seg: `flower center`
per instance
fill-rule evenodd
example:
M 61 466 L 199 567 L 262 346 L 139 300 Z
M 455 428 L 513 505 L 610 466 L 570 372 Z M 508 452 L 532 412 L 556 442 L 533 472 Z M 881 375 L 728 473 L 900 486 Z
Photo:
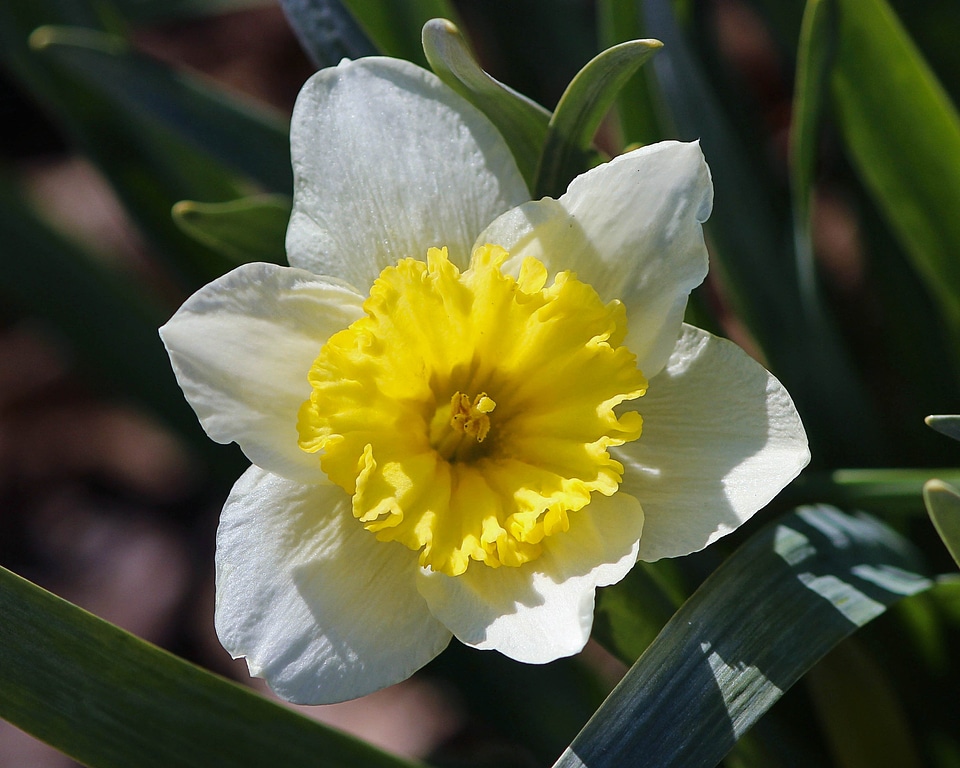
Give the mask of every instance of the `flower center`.
M 478 445 L 484 441 L 490 430 L 490 414 L 497 405 L 485 392 L 478 395 L 471 401 L 469 396 L 458 391 L 452 397 L 448 407 L 438 408 L 431 422 L 430 431 L 430 443 L 439 454 L 448 461 L 468 461 L 478 456 Z
M 645 394 L 646 382 L 632 353 L 622 344 L 626 331 L 626 313 L 620 302 L 603 303 L 593 289 L 568 272 L 560 272 L 548 288 L 546 268 L 534 259 L 526 259 L 517 278 L 501 272 L 508 253 L 489 244 L 475 250 L 469 269 L 462 273 L 447 259 L 446 249 L 429 249 L 426 262 L 407 258 L 380 273 L 364 306 L 366 315 L 329 339 L 310 370 L 311 398 L 301 407 L 298 422 L 301 449 L 319 453 L 323 472 L 352 496 L 353 515 L 382 541 L 398 541 L 419 553 L 420 565 L 451 575 L 462 574 L 473 560 L 491 566 L 519 566 L 540 556 L 543 538 L 568 530 L 570 512 L 586 514 L 592 493 L 614 494 L 624 470 L 606 449 L 640 437 L 642 420 L 636 411 L 615 412 L 616 406 Z

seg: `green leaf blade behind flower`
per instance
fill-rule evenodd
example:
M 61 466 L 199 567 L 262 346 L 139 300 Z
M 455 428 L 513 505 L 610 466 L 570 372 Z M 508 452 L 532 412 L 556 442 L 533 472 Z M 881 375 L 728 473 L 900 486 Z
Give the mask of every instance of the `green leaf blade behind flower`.
M 354 59 L 378 54 L 377 49 L 352 14 L 337 0 L 279 0 L 284 12 L 303 50 L 314 65 L 319 69 L 336 65 L 343 58 Z
M 634 40 L 618 44 L 605 50 L 585 65 L 566 88 L 551 119 L 537 170 L 534 188 L 534 199 L 547 195 L 557 197 L 564 192 L 570 181 L 586 169 L 584 160 L 598 127 L 619 93 L 644 62 L 663 46 L 658 40 Z
M 157 123 L 239 174 L 246 176 L 267 190 L 287 192 L 293 187 L 288 157 L 289 128 L 285 119 L 264 108 L 217 89 L 197 77 L 177 72 L 135 51 L 120 37 L 88 29 L 48 26 L 39 28 L 29 38 L 33 50 L 99 93 L 111 107 L 124 115 Z
M 550 114 L 546 109 L 494 79 L 481 68 L 471 50 L 455 25 L 445 19 L 433 19 L 423 27 L 422 38 L 423 48 L 430 66 L 440 79 L 479 109 L 493 122 L 507 143 L 529 188 L 534 189 L 537 166 L 547 134 Z
M 135 90 L 113 89 L 125 77 L 117 72 L 125 67 L 129 50 L 124 39 L 89 28 L 37 27 L 36 21 L 62 18 L 49 3 L 16 2 L 0 6 L 0 56 L 7 67 L 50 114 L 69 140 L 100 169 L 130 216 L 184 289 L 193 289 L 222 273 L 232 265 L 179 231 L 170 217 L 170 206 L 184 198 L 214 200 L 233 199 L 246 192 L 241 175 L 218 162 L 192 140 L 177 133 L 177 126 L 192 122 L 188 119 L 166 121 L 137 105 Z M 75 54 L 86 61 L 97 60 L 104 70 L 102 79 L 70 58 Z M 223 117 L 232 110 L 213 109 Z M 66 45 L 67 38 L 77 45 Z M 175 108 L 173 115 L 185 111 Z
M 923 490 L 923 496 L 929 515 L 934 526 L 955 562 L 960 566 L 960 493 L 952 486 L 940 480 L 934 479 L 925 484 Z
M 675 560 L 663 559 L 654 563 L 638 562 L 622 581 L 598 591 L 593 637 L 600 640 L 606 648 L 623 661 L 631 663 L 641 655 L 683 603 L 685 597 L 679 583 L 680 579 Z
M 181 201 L 173 207 L 172 214 L 177 225 L 189 235 L 239 264 L 256 261 L 262 261 L 286 265 L 284 239 L 293 201 L 286 195 L 260 195 L 222 203 L 204 203 L 193 201 Z
M 858 172 L 940 308 L 955 338 L 960 338 L 960 261 L 956 257 L 956 247 L 960 239 L 960 170 L 960 115 L 889 7 L 883 0 L 837 0 L 839 43 L 831 80 L 833 99 L 842 133 Z
M 668 134 L 664 125 L 666 114 L 657 92 L 652 71 L 648 68 L 638 71 L 622 88 L 616 102 L 616 108 L 623 144 L 648 144 L 664 139 Z M 636 5 L 636 0 L 598 0 L 598 26 L 601 48 L 608 48 L 618 43 L 643 37 L 643 31 Z
M 92 768 L 156 768 L 227 765 L 240 768 L 271 765 L 336 768 L 411 768 L 411 764 L 323 726 L 161 650 L 0 568 L 0 699 L 0 716 Z
M 836 8 L 824 0 L 811 0 L 807 5 L 800 34 L 792 119 L 790 131 L 790 157 L 791 181 L 795 220 L 803 235 L 803 255 L 812 259 L 812 246 L 810 242 L 809 221 L 814 182 L 817 139 L 828 86 L 829 67 L 836 52 L 836 30 L 831 11 Z
M 699 139 L 712 172 L 715 189 L 714 210 L 706 226 L 715 247 L 713 251 L 736 310 L 762 348 L 771 369 L 787 387 L 803 416 L 816 460 L 825 464 L 837 463 L 854 454 L 864 463 L 876 463 L 886 451 L 885 438 L 838 333 L 823 311 L 809 281 L 802 291 L 792 246 L 790 215 L 783 215 L 769 191 L 776 186 L 772 178 L 761 173 L 762 163 L 750 150 L 749 142 L 735 131 L 734 124 L 678 24 L 669 0 L 642 0 L 644 32 L 664 41 L 664 49 L 651 63 L 679 139 Z
M 428 65 L 422 43 L 421 32 L 425 24 L 434 19 L 445 19 L 459 25 L 458 15 L 453 3 L 448 0 L 341 0 L 374 42 L 380 51 L 389 56 L 406 59 L 423 67 Z
M 669 766 L 716 765 L 740 737 L 803 674 L 833 646 L 901 598 L 932 587 L 909 542 L 869 516 L 850 517 L 831 507 L 803 507 L 763 528 L 732 555 L 679 610 L 559 760 L 556 768 L 586 765 L 595 768 L 638 764 Z
M 838 645 L 817 665 L 805 679 L 814 707 L 837 765 L 843 768 L 921 768 L 921 759 L 901 703 L 884 668 L 854 636 Z

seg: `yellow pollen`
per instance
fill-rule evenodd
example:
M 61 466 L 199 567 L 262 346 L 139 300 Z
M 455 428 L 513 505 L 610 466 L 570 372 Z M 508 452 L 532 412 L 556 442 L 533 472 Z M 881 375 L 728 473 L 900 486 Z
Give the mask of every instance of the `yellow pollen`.
M 479 444 L 485 440 L 491 428 L 489 413 L 496 407 L 495 402 L 485 393 L 478 394 L 471 403 L 469 396 L 458 391 L 450 399 L 448 403 L 442 403 L 431 420 L 429 430 L 430 444 L 444 460 L 455 462 L 467 462 L 476 460 L 484 453 Z
M 545 265 L 527 258 L 514 275 L 503 269 L 509 254 L 490 244 L 475 250 L 468 269 L 462 272 L 449 260 L 446 249 L 429 249 L 426 260 L 405 259 L 381 272 L 364 304 L 365 316 L 329 338 L 310 370 L 311 396 L 300 409 L 297 425 L 301 449 L 318 454 L 324 473 L 351 496 L 354 517 L 382 542 L 398 542 L 417 552 L 421 566 L 456 577 L 473 564 L 520 567 L 542 555 L 545 539 L 568 531 L 570 514 L 589 515 L 593 494 L 613 495 L 618 489 L 624 469 L 608 450 L 641 437 L 641 415 L 621 405 L 644 395 L 647 385 L 634 356 L 624 344 L 627 313 L 618 301 L 603 303 L 592 287 L 563 271 L 548 285 Z
M 457 392 L 451 399 L 451 410 L 450 425 L 453 429 L 473 438 L 479 443 L 483 442 L 490 429 L 490 419 L 488 415 L 496 406 L 495 402 L 484 393 L 477 395 L 472 403 L 467 395 Z

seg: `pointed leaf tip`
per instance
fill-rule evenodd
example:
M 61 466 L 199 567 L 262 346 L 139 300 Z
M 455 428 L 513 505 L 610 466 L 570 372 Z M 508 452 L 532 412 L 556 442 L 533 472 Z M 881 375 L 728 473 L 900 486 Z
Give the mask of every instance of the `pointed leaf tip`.
M 935 528 L 956 563 L 960 566 L 960 491 L 948 484 L 938 479 L 931 479 L 924 485 L 923 494 L 928 513 Z
M 593 137 L 617 96 L 641 65 L 662 47 L 664 43 L 654 39 L 638 39 L 617 44 L 600 53 L 583 67 L 566 88 L 550 121 L 546 139 L 538 166 L 534 194 L 535 199 L 544 195 L 559 196 L 573 178 L 585 170 L 585 157 L 593 142 Z
M 454 23 L 446 19 L 437 18 L 427 22 L 422 29 L 422 44 L 428 63 L 437 76 L 486 115 L 497 128 L 507 143 L 528 186 L 532 188 L 538 158 L 546 136 L 550 113 L 540 105 L 498 81 L 481 68 L 474 54 Z
M 925 418 L 925 423 L 930 427 L 940 433 L 956 440 L 960 440 L 960 415 L 930 415 Z

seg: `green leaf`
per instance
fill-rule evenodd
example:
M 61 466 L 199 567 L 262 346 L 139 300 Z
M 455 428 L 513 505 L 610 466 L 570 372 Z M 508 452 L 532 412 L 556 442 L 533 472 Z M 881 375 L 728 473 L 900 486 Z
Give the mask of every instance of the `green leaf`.
M 960 261 L 956 257 L 956 245 L 960 240 L 960 148 L 960 116 L 887 4 L 882 0 L 836 0 L 838 11 L 839 43 L 831 79 L 833 98 L 843 136 L 858 172 L 937 302 L 956 339 L 960 339 Z
M 807 472 L 784 490 L 784 499 L 799 503 L 816 499 L 843 506 L 889 514 L 898 513 L 923 513 L 922 496 L 923 485 L 933 477 L 939 477 L 955 482 L 960 482 L 960 469 L 846 469 L 829 472 Z
M 592 636 L 623 661 L 630 663 L 637 659 L 656 637 L 683 602 L 684 597 L 678 586 L 679 579 L 673 560 L 664 560 L 654 563 L 640 562 L 618 583 L 598 591 L 594 625 Z
M 343 58 L 354 59 L 378 54 L 378 50 L 350 12 L 337 0 L 280 0 L 284 12 L 304 51 L 318 69 L 336 65 Z
M 422 45 L 421 30 L 432 19 L 446 19 L 457 25 L 458 17 L 454 5 L 447 0 L 342 0 L 343 4 L 349 9 L 380 51 L 387 55 L 408 60 L 425 67 L 428 63 Z
M 130 98 L 117 102 L 91 74 L 76 69 L 58 55 L 64 51 L 57 46 L 49 46 L 44 54 L 28 47 L 27 42 L 38 20 L 63 18 L 54 4 L 40 0 L 16 0 L 0 4 L 0 52 L 3 62 L 59 124 L 69 138 L 104 174 L 130 215 L 186 290 L 191 290 L 221 274 L 232 265 L 182 233 L 171 220 L 170 207 L 180 199 L 231 200 L 249 191 L 241 189 L 241 179 L 168 126 L 153 119 Z M 78 37 L 101 44 L 101 50 L 93 55 L 108 57 L 125 46 L 120 38 L 88 29 L 77 31 Z M 44 45 L 49 39 L 42 27 L 33 38 L 35 44 Z M 123 66 L 123 56 L 117 59 L 118 66 Z
M 849 638 L 831 651 L 805 678 L 814 706 L 838 768 L 919 768 L 922 764 L 903 708 L 885 670 L 854 638 Z
M 720 566 L 679 610 L 557 762 L 558 768 L 654 765 L 659 767 L 716 765 L 745 731 L 802 675 L 833 646 L 902 597 L 920 592 L 930 587 L 910 543 L 872 517 L 849 516 L 830 506 L 803 507 L 761 529 Z
M 244 198 L 224 203 L 203 203 L 192 201 L 182 201 L 173 206 L 172 213 L 175 221 L 187 234 L 238 263 L 258 261 L 286 264 L 284 242 L 286 229 L 291 210 L 291 199 L 284 195 L 262 195 Z
M 550 195 L 557 197 L 564 192 L 569 182 L 586 169 L 585 157 L 598 127 L 620 91 L 646 60 L 663 46 L 658 40 L 633 40 L 616 45 L 603 51 L 584 66 L 566 88 L 550 120 L 546 138 L 538 166 L 534 188 L 534 198 Z
M 622 136 L 622 144 L 649 144 L 666 138 L 664 107 L 659 96 L 651 70 L 647 68 L 636 72 L 621 90 L 616 105 Z M 607 48 L 624 41 L 640 38 L 644 36 L 638 13 L 636 0 L 598 0 L 598 23 L 602 48 Z
M 714 209 L 707 226 L 725 285 L 731 289 L 736 309 L 762 347 L 770 366 L 791 392 L 806 423 L 813 455 L 824 464 L 838 463 L 856 455 L 858 462 L 875 462 L 882 456 L 884 436 L 837 332 L 821 310 L 812 283 L 801 288 L 791 240 L 792 220 L 773 205 L 773 181 L 761 175 L 758 159 L 750 154 L 748 140 L 739 136 L 676 21 L 669 0 L 643 0 L 645 32 L 664 41 L 665 48 L 651 63 L 680 139 L 700 139 L 715 185 Z
M 817 142 L 825 98 L 828 92 L 828 79 L 831 60 L 836 52 L 836 26 L 830 10 L 836 10 L 828 0 L 810 0 L 807 5 L 800 33 L 790 137 L 790 169 L 795 221 L 803 237 L 802 255 L 811 263 L 803 265 L 812 271 L 812 247 L 810 243 L 809 220 L 814 178 Z
M 0 717 L 93 768 L 149 768 L 231 766 L 238 768 L 267 766 L 345 768 L 402 768 L 411 764 L 326 727 L 161 650 L 0 568 Z
M 292 174 L 289 161 L 289 126 L 284 118 L 260 106 L 218 89 L 197 77 L 176 71 L 131 49 L 123 38 L 94 30 L 71 27 L 45 26 L 36 30 L 30 37 L 30 46 L 39 54 L 55 62 L 58 67 L 101 95 L 115 111 L 131 120 L 130 130 L 135 130 L 135 123 L 148 121 L 173 133 L 207 155 L 269 190 L 287 192 L 292 189 Z
M 482 69 L 455 25 L 445 19 L 433 19 L 423 27 L 422 36 L 423 49 L 432 69 L 442 80 L 481 110 L 496 126 L 506 141 L 529 188 L 533 190 L 536 174 L 536 168 L 547 134 L 550 113 L 544 108 L 494 79 Z
M 925 423 L 933 429 L 955 440 L 960 440 L 960 416 L 956 415 L 931 415 L 925 418 Z
M 933 479 L 925 484 L 923 490 L 923 497 L 930 517 L 933 524 L 955 562 L 960 566 L 960 493 L 952 486 L 938 479 Z

